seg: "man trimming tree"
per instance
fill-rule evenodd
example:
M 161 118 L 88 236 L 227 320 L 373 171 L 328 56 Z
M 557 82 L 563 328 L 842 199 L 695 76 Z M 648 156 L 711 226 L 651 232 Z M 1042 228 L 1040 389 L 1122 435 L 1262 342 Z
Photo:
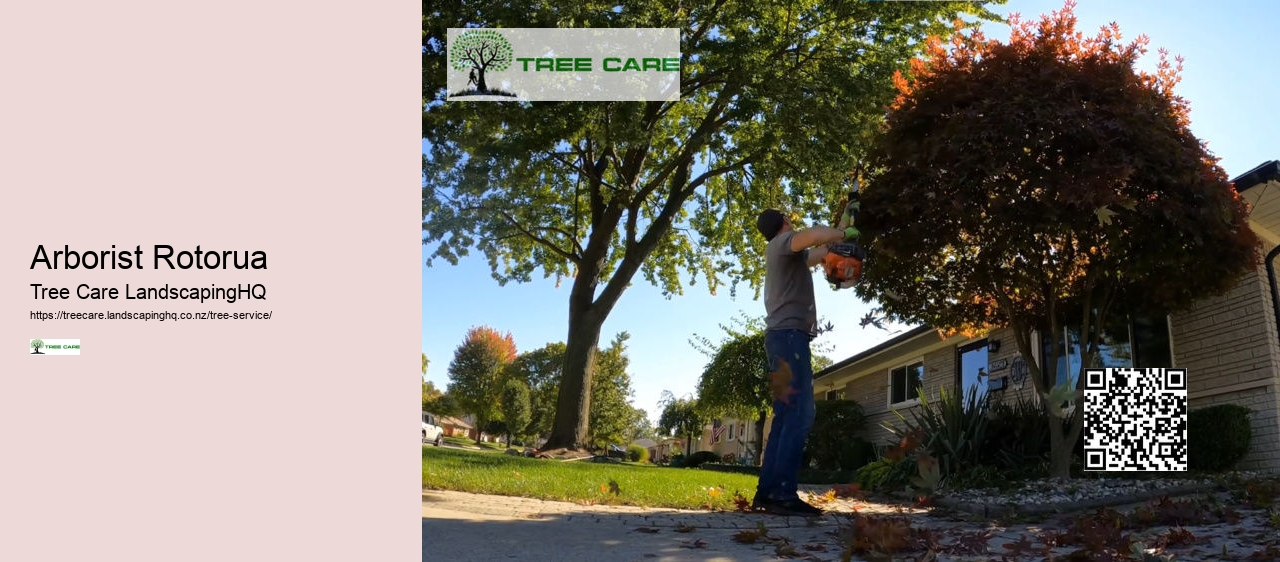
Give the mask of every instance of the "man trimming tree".
M 858 235 L 852 226 L 844 230 L 822 226 L 796 231 L 790 220 L 778 210 L 768 209 L 757 217 L 757 229 L 767 239 L 764 295 L 767 312 L 765 342 L 767 355 L 772 372 L 773 420 L 764 453 L 757 489 L 752 506 L 752 510 L 782 515 L 819 515 L 823 511 L 799 499 L 797 488 L 804 446 L 815 417 L 810 343 L 817 333 L 817 317 L 811 268 L 823 262 L 827 252 L 825 246 Z

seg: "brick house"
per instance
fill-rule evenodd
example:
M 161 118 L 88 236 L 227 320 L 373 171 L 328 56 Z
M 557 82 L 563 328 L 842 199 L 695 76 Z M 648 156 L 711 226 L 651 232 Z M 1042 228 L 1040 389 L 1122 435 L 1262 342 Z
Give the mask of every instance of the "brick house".
M 1228 294 L 1201 300 L 1188 309 L 1165 315 L 1145 316 L 1122 313 L 1104 331 L 1105 344 L 1100 352 L 1104 367 L 1175 367 L 1187 369 L 1189 407 L 1193 410 L 1220 403 L 1235 403 L 1251 408 L 1252 429 L 1251 451 L 1237 468 L 1280 474 L 1280 286 L 1273 260 L 1280 255 L 1280 161 L 1269 161 L 1232 180 L 1237 190 L 1251 204 L 1250 226 L 1262 241 L 1265 260 L 1256 270 L 1244 276 Z M 916 405 L 916 387 L 923 386 L 928 396 L 936 396 L 941 388 L 957 393 L 976 386 L 980 392 L 997 393 L 1000 400 L 1034 399 L 1034 388 L 1009 329 L 997 329 L 978 339 L 956 336 L 945 339 L 928 326 L 917 327 L 815 373 L 814 389 L 817 400 L 843 398 L 857 400 L 867 413 L 869 424 L 866 437 L 879 445 L 892 436 L 879 423 L 898 421 L 892 410 L 904 411 Z M 1070 352 L 1079 335 L 1067 332 L 1058 346 L 1067 355 L 1059 360 L 1059 383 L 1079 369 L 1080 351 Z M 1048 344 L 1039 336 L 1033 342 L 1037 361 L 1041 361 Z

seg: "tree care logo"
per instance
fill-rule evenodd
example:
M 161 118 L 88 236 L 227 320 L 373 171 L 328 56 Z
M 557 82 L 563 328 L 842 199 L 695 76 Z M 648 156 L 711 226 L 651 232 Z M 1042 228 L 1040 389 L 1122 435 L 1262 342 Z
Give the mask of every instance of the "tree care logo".
M 463 32 L 456 40 L 450 42 L 448 50 L 449 66 L 453 72 L 467 72 L 467 88 L 455 93 L 450 93 L 449 98 L 455 98 L 467 96 L 495 96 L 516 97 L 516 94 L 490 87 L 487 77 L 488 72 L 501 72 L 510 68 L 514 59 L 514 51 L 509 41 L 498 30 L 484 29 L 476 29 Z
M 29 345 L 30 355 L 80 355 L 80 339 L 29 339 Z
M 500 29 L 450 28 L 447 40 L 446 88 L 448 101 L 678 101 L 680 94 L 681 59 L 678 28 L 504 28 Z

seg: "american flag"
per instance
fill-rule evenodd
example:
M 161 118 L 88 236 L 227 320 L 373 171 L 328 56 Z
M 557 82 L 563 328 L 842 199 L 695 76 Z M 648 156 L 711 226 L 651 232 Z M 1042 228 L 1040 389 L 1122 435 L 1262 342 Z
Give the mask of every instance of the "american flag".
M 726 425 L 723 425 L 717 420 L 713 422 L 713 428 L 712 443 L 718 443 L 727 427 Z

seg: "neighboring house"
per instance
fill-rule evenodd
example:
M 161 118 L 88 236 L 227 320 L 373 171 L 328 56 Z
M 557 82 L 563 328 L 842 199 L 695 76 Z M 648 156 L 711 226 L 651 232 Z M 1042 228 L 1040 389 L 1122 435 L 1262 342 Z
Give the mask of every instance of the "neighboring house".
M 670 460 L 671 457 L 677 454 L 683 454 L 685 450 L 685 440 L 679 437 L 663 437 L 650 452 L 651 460 L 656 463 L 664 463 Z
M 439 418 L 439 423 L 444 430 L 446 436 L 459 437 L 465 437 L 475 440 L 475 430 L 472 424 L 458 418 L 445 416 Z
M 1243 277 L 1228 294 L 1201 300 L 1188 309 L 1148 318 L 1121 312 L 1106 330 L 1100 357 L 1104 367 L 1175 367 L 1187 369 L 1189 408 L 1193 410 L 1222 403 L 1235 403 L 1251 408 L 1252 434 L 1251 450 L 1238 469 L 1280 473 L 1280 286 L 1273 261 L 1280 255 L 1280 162 L 1269 161 L 1233 180 L 1237 190 L 1251 205 L 1250 226 L 1263 242 L 1264 263 Z M 880 424 L 898 422 L 894 409 L 908 416 L 907 409 L 917 405 L 916 388 L 923 386 L 928 396 L 937 396 L 939 389 L 962 393 L 975 385 L 980 392 L 994 392 L 1007 403 L 1016 399 L 1035 400 L 1034 388 L 1010 330 L 997 328 L 981 339 L 956 336 L 943 339 L 936 330 L 922 325 L 815 373 L 814 389 L 817 400 L 844 398 L 859 401 L 868 416 L 867 438 L 880 445 L 892 437 Z M 1059 350 L 1058 384 L 1079 370 L 1078 334 L 1066 332 Z M 1042 361 L 1049 344 L 1037 336 L 1032 344 L 1037 362 Z
M 721 459 L 736 463 L 754 464 L 755 446 L 755 421 L 722 418 L 713 420 L 705 428 L 699 439 L 695 442 L 694 451 L 710 450 L 718 455 Z
M 658 447 L 658 443 L 648 438 L 641 438 L 631 443 L 631 445 L 635 445 L 643 448 L 647 450 L 649 459 L 657 460 L 656 454 Z

